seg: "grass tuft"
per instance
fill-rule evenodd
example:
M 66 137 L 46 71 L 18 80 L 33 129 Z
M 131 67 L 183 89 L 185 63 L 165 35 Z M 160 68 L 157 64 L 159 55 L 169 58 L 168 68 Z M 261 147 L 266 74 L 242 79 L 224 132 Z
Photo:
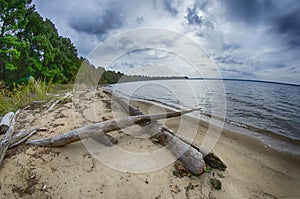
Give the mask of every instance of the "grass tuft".
M 45 81 L 41 80 L 37 80 L 33 77 L 30 77 L 30 78 L 27 84 L 14 84 L 12 90 L 2 89 L 1 88 L 0 95 L 0 115 L 3 115 L 11 111 L 15 112 L 17 109 L 22 108 L 30 104 L 34 101 L 45 101 L 50 99 L 47 95 L 47 94 L 50 90 L 51 86 L 48 85 Z

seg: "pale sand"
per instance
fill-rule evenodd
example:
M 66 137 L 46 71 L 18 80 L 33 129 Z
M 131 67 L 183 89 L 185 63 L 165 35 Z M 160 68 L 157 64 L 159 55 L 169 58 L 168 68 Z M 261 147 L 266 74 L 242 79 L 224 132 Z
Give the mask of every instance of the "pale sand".
M 21 146 L 10 151 L 0 169 L 0 198 L 17 198 L 21 196 L 16 192 L 28 192 L 32 195 L 24 193 L 23 198 L 300 198 L 300 157 L 295 157 L 285 154 L 276 152 L 264 146 L 258 142 L 250 138 L 226 131 L 221 136 L 213 150 L 226 164 L 228 168 L 224 172 L 213 170 L 214 174 L 220 173 L 224 174 L 225 178 L 219 178 L 222 183 L 222 190 L 215 190 L 211 187 L 209 179 L 213 174 L 206 173 L 200 176 L 187 177 L 179 178 L 173 175 L 174 164 L 153 172 L 138 174 L 119 171 L 106 166 L 91 155 L 80 141 L 62 148 L 48 148 Z M 57 106 L 55 111 L 44 115 L 36 108 L 32 115 L 29 111 L 19 117 L 20 124 L 19 128 L 29 128 L 37 125 L 48 130 L 37 134 L 33 138 L 45 137 L 68 131 L 75 128 L 71 103 Z M 105 102 L 111 98 L 101 92 L 95 100 L 96 106 L 96 118 L 90 113 L 94 110 L 91 102 L 80 106 L 85 116 L 76 126 L 112 118 L 113 114 Z M 112 133 L 119 141 L 118 147 L 128 151 L 139 152 L 155 151 L 162 147 L 152 143 L 149 139 L 140 139 L 118 131 Z M 199 122 L 185 116 L 181 122 L 181 130 L 178 130 L 180 118 L 169 119 L 165 124 L 170 128 L 186 136 L 189 133 L 195 131 L 194 126 Z M 136 103 L 145 113 L 163 112 L 162 108 L 143 103 Z M 205 123 L 201 122 L 195 141 L 196 144 L 200 144 L 207 130 Z M 135 127 L 129 130 L 137 134 L 141 128 Z M 31 125 L 30 122 L 35 119 Z

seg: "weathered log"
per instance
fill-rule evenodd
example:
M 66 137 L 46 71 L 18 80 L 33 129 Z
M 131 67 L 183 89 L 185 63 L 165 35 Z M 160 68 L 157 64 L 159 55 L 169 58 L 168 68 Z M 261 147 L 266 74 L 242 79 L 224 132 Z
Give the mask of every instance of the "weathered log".
M 9 128 L 11 125 L 12 120 L 14 116 L 14 113 L 12 112 L 10 112 L 6 114 L 2 119 L 0 123 L 0 134 L 4 134 Z
M 98 135 L 102 135 L 109 132 L 122 129 L 137 124 L 141 124 L 150 123 L 157 120 L 162 119 L 180 116 L 180 115 L 195 111 L 195 109 L 191 110 L 161 114 L 145 115 L 139 116 L 135 116 L 118 119 L 104 121 L 99 123 L 97 123 L 84 127 L 79 128 L 53 137 L 34 140 L 29 140 L 25 143 L 33 145 L 55 147 L 64 146 L 71 143 L 84 139 Z
M 174 156 L 179 159 L 184 166 L 191 172 L 196 175 L 199 175 L 203 173 L 205 165 L 202 154 L 198 148 L 198 150 L 189 143 L 176 136 L 172 131 L 165 126 L 160 124 L 154 121 L 148 128 L 146 132 L 149 132 L 150 134 L 154 134 L 154 137 L 159 140 L 160 145 L 161 144 L 171 151 Z M 136 108 L 129 104 L 127 100 L 124 100 L 124 96 L 123 98 L 122 95 L 110 92 L 110 90 L 105 90 L 106 93 L 112 95 L 112 99 L 114 99 L 126 110 L 129 115 L 139 115 L 144 114 Z
M 27 131 L 21 131 L 16 134 L 11 138 L 11 142 L 9 148 L 7 149 L 11 149 L 17 146 L 26 141 L 38 131 L 41 129 L 38 128 L 34 128 L 34 129 Z
M 20 130 L 20 131 L 15 133 L 12 137 L 11 140 L 11 144 L 16 142 L 20 140 L 28 134 L 28 131 L 24 130 Z
M 14 114 L 9 127 L 0 141 L 0 167 L 1 165 L 3 160 L 6 154 L 8 148 L 11 142 L 11 138 L 14 132 L 14 129 L 15 121 L 20 111 L 19 109 L 15 114 Z

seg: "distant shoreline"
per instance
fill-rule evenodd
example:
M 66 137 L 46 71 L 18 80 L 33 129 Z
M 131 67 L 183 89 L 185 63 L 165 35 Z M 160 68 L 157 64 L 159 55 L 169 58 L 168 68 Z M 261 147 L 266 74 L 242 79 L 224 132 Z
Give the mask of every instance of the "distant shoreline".
M 135 79 L 127 80 L 126 78 L 116 83 L 125 83 L 141 81 L 165 80 L 163 81 L 168 80 L 206 80 L 211 81 L 209 80 L 226 81 L 230 81 L 249 82 L 253 82 L 264 83 L 268 83 L 282 85 L 296 86 L 299 87 L 300 85 L 300 84 L 296 84 L 283 82 L 278 82 L 262 80 L 241 79 L 229 78 L 202 78 L 198 77 L 194 78 L 191 78 L 187 76 L 173 76 L 167 77 L 169 76 L 163 77 L 165 76 L 161 77 L 156 76 L 152 77 L 140 77 L 143 79 Z M 133 76 L 127 76 L 130 77 L 135 77 Z
M 254 80 L 242 79 L 226 78 L 188 78 L 188 80 L 215 80 L 232 81 L 239 81 L 252 82 L 267 83 L 278 84 L 283 85 L 296 86 L 300 86 L 300 84 L 294 84 L 290 83 L 278 82 L 269 81 L 261 80 Z

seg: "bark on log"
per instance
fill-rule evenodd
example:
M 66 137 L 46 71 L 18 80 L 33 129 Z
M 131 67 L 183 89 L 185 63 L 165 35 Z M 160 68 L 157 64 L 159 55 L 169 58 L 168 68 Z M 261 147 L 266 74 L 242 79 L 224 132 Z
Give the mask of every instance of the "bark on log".
M 17 142 L 27 135 L 28 135 L 28 131 L 24 130 L 20 130 L 20 131 L 15 133 L 12 137 L 11 140 L 11 144 Z
M 0 141 L 0 167 L 1 165 L 3 160 L 6 154 L 6 152 L 11 142 L 11 138 L 14 132 L 14 127 L 16 118 L 18 115 L 20 111 L 19 109 L 13 116 L 12 121 L 11 119 L 11 123 L 8 129 L 5 133 L 1 140 Z
M 180 115 L 195 111 L 194 109 L 192 110 L 185 111 L 166 113 L 168 114 L 159 114 L 149 115 L 135 116 L 118 119 L 113 120 L 109 120 L 83 127 L 52 137 L 48 138 L 44 138 L 36 140 L 30 140 L 26 142 L 28 144 L 40 146 L 58 147 L 62 146 L 84 139 L 98 135 L 102 135 L 109 132 L 122 129 L 137 124 L 142 125 L 146 123 L 150 123 L 157 120 L 162 119 L 180 116 Z
M 26 141 L 38 131 L 41 129 L 38 128 L 34 128 L 34 129 L 27 131 L 21 131 L 16 134 L 11 138 L 11 142 L 9 148 L 7 149 L 11 149 L 25 142 Z
M 174 156 L 179 159 L 184 166 L 191 172 L 196 175 L 199 175 L 203 173 L 205 165 L 202 154 L 198 148 L 198 150 L 190 145 L 192 143 L 188 143 L 175 135 L 172 131 L 165 126 L 162 125 L 155 122 L 148 127 L 147 132 L 154 134 L 155 138 L 159 140 L 161 144 L 171 151 Z M 139 115 L 144 114 L 136 108 L 129 104 L 121 95 L 114 93 L 113 95 L 109 90 L 105 90 L 105 92 L 111 95 L 113 100 L 114 99 L 131 115 Z
M 2 119 L 0 123 L 0 134 L 4 134 L 9 128 L 11 125 L 12 120 L 14 116 L 14 113 L 12 112 L 10 112 L 6 114 Z

